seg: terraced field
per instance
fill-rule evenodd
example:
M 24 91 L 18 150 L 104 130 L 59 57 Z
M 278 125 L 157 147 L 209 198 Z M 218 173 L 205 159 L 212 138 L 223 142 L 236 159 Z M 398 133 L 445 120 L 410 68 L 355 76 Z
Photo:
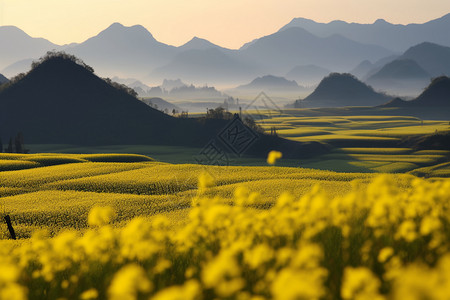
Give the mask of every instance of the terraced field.
M 351 116 L 304 116 L 306 110 L 296 110 L 292 109 L 277 113 L 269 112 L 265 114 L 259 113 L 255 118 L 259 119 L 258 123 L 267 131 L 274 127 L 279 136 L 298 141 L 319 141 L 324 142 L 334 147 L 332 153 L 301 162 L 299 165 L 304 167 L 345 172 L 361 172 L 402 173 L 412 171 L 416 169 L 438 165 L 448 161 L 450 157 L 450 151 L 420 151 L 402 146 L 402 140 L 408 137 L 438 133 L 445 133 L 450 131 L 450 125 L 448 121 L 438 121 L 422 120 L 416 117 L 400 116 Z M 450 176 L 450 171 L 442 167 L 439 175 L 444 176 Z

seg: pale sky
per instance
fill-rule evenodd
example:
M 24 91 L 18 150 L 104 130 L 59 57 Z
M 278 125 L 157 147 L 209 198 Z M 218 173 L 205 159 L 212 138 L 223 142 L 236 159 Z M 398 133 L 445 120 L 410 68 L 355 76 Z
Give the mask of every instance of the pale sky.
M 182 45 L 195 36 L 201 37 L 221 46 L 235 49 L 256 38 L 273 33 L 296 17 L 304 17 L 320 22 L 327 22 L 338 19 L 349 22 L 372 23 L 378 18 L 382 18 L 389 22 L 398 24 L 421 23 L 438 18 L 450 12 L 450 0 L 244 0 L 76 0 L 0 0 L 0 25 L 15 25 L 34 37 L 43 37 L 57 44 L 64 44 L 74 42 L 82 42 L 88 38 L 97 34 L 114 22 L 119 22 L 127 26 L 139 24 L 147 28 L 158 41 L 177 46 Z

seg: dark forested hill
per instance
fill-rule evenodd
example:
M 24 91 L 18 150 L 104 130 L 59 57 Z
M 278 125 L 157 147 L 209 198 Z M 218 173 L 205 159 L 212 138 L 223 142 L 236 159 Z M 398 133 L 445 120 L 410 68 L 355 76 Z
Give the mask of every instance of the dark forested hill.
M 360 81 L 352 75 L 346 73 L 342 74 L 338 73 L 333 73 L 323 79 L 313 93 L 301 101 L 296 102 L 296 107 L 331 107 L 354 106 L 372 106 L 379 105 L 386 102 L 389 98 L 388 96 L 376 92 L 369 86 Z

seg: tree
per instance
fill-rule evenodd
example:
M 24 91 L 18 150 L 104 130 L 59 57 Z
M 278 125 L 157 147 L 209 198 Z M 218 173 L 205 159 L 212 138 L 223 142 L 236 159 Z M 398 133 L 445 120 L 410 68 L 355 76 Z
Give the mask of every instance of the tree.
M 7 149 L 6 147 L 5 152 L 9 153 L 13 153 L 13 140 L 11 136 L 9 142 Z
M 180 115 L 179 114 L 179 118 L 188 118 L 188 111 L 182 111 Z
M 3 146 L 1 138 L 0 139 L 0 153 L 4 152 L 3 151 Z
M 207 109 L 207 113 L 206 118 L 215 119 L 226 119 L 224 120 L 232 119 L 233 115 L 229 112 L 225 111 L 225 109 L 224 108 L 219 106 L 220 107 L 218 107 L 214 109 Z
M 92 73 L 94 73 L 94 69 L 90 66 L 85 63 L 79 58 L 73 55 L 67 53 L 63 51 L 57 51 L 53 50 L 55 51 L 49 51 L 42 57 L 37 60 L 32 62 L 31 67 L 32 71 L 34 69 L 41 64 L 47 61 L 55 58 L 59 58 L 71 60 L 73 62 L 81 66 L 87 70 Z
M 15 138 L 15 147 L 16 153 L 25 153 L 24 148 L 24 142 L 23 135 L 20 131 Z

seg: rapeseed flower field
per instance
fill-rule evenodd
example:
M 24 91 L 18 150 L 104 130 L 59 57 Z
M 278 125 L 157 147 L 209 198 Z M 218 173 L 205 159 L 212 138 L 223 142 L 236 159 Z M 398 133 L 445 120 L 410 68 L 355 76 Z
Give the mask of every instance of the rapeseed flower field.
M 195 165 L 170 165 L 149 160 L 129 163 L 81 161 L 52 165 L 46 159 L 45 166 L 0 172 L 2 212 L 11 216 L 19 237 L 17 241 L 8 240 L 6 232 L 0 243 L 0 299 L 418 299 L 450 299 L 450 180 L 441 178 L 423 179 L 406 174 L 385 175 L 331 172 L 297 168 L 259 167 L 207 167 Z M 275 163 L 281 154 L 274 153 L 271 162 Z

